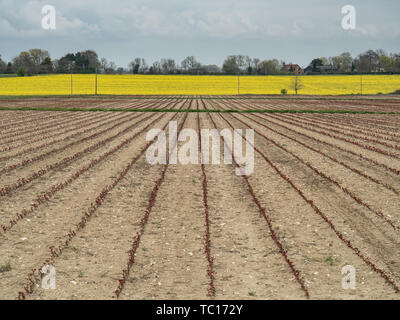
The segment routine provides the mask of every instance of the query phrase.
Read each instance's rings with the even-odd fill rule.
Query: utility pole
[[[362,77],[362,73],[360,76],[360,93],[362,96],[363,92],[363,86]]]
[[[238,97],[240,94],[240,73],[238,73]]]
[[[71,93],[70,91],[71,97],[73,94],[73,68],[75,64],[75,62],[73,61],[71,62],[70,63],[70,89]]]
[[[95,83],[95,96],[97,96],[97,76],[98,72],[96,67]]]

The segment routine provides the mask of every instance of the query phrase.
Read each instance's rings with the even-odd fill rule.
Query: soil
[[[399,169],[400,115],[388,114],[296,114],[185,113],[113,112],[1,111],[0,138],[0,191],[7,186],[13,186],[12,190],[0,195],[0,225],[5,227],[0,229],[0,299],[16,299],[22,295],[27,299],[306,299],[314,299],[400,299],[395,289],[400,286],[400,176],[394,172]],[[246,178],[235,174],[235,164],[204,164],[205,183],[201,164],[149,164],[146,158],[147,132],[154,128],[164,128],[173,118],[185,129],[213,129],[215,124],[218,129],[254,129],[254,172]],[[279,100],[263,97],[240,99],[197,99],[156,97],[138,99],[120,98],[101,99],[61,98],[0,100],[0,106],[33,106],[141,108],[151,105],[161,108],[237,109],[260,108],[302,109],[312,107],[334,110],[340,108],[399,111],[400,105],[392,101],[336,100]],[[31,278],[32,269],[38,270],[49,261],[56,271],[56,289],[43,289],[40,278]],[[355,289],[342,288],[344,266],[355,267]],[[95,207],[83,228],[76,228],[88,210]],[[52,255],[51,247],[62,248],[58,255]],[[373,147],[393,154],[392,156],[370,149]],[[225,145],[220,139],[221,161]],[[209,230],[210,246],[206,246],[205,238]],[[123,278],[124,284],[119,294],[117,288]],[[128,252],[136,247],[132,260]],[[216,290],[210,295],[210,283]],[[135,240],[140,233],[139,241],[135,247]],[[30,278],[35,284],[29,289]],[[207,251],[213,261],[207,260]],[[22,182],[30,176],[30,182]]]

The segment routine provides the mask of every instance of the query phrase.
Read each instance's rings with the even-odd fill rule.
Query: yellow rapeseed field
[[[280,94],[282,89],[287,89],[288,94],[295,94],[290,85],[292,76],[241,76],[239,81],[237,76],[197,76],[175,75],[97,75],[97,93],[107,95],[233,95],[238,94],[238,83],[240,87],[240,94]],[[71,75],[46,75],[44,76],[22,77],[12,77],[0,78],[0,95],[71,95]],[[326,75],[318,76],[301,76],[303,87],[298,94],[317,95],[333,95],[356,94],[360,93],[360,76]],[[400,75],[366,75],[361,77],[363,84],[362,89],[364,94],[390,93],[400,89]],[[96,75],[72,75],[72,94],[86,95],[95,94],[95,83]]]

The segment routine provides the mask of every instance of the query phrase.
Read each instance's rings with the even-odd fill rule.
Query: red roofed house
[[[282,67],[282,71],[287,72],[289,72],[297,74],[303,74],[303,69],[297,64],[286,64]]]

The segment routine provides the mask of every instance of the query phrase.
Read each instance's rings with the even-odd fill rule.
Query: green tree
[[[21,67],[23,67],[26,73],[31,74],[37,74],[42,72],[44,66],[48,68],[51,64],[50,56],[48,51],[36,48],[37,49],[29,49],[31,50],[21,52],[18,56],[13,59],[13,65],[15,70],[17,70]]]
[[[237,57],[238,56],[232,55],[226,58],[223,64],[223,65],[222,69],[224,73],[229,74],[238,74],[240,70],[239,63]]]
[[[17,75],[20,77],[24,77],[25,75],[25,71],[24,67],[20,66],[22,67],[19,67],[17,71]]]
[[[277,59],[274,59],[270,60],[265,60],[261,62],[259,66],[260,72],[260,73],[265,74],[275,74],[279,73],[282,67],[278,60]]]
[[[53,72],[53,64],[50,58],[51,57],[46,57],[40,65],[41,67],[39,72],[42,73],[49,73]]]
[[[380,61],[380,63],[385,72],[396,72],[396,60],[394,56],[391,56],[383,55],[379,57]]]
[[[0,57],[0,74],[5,73],[5,72],[7,68],[7,66],[5,62],[1,59],[1,54]]]
[[[313,59],[310,64],[312,67],[312,71],[314,72],[318,72],[320,71],[319,68],[324,65],[323,60],[320,58],[316,58],[318,59]]]
[[[343,72],[348,72],[352,71],[353,58],[349,52],[345,52],[340,55],[341,59],[340,71]]]
[[[25,51],[22,51],[18,56],[13,59],[13,65],[16,71],[17,71],[21,68],[22,68],[25,70],[23,71],[31,74],[34,73],[35,66],[31,56],[29,52]]]

